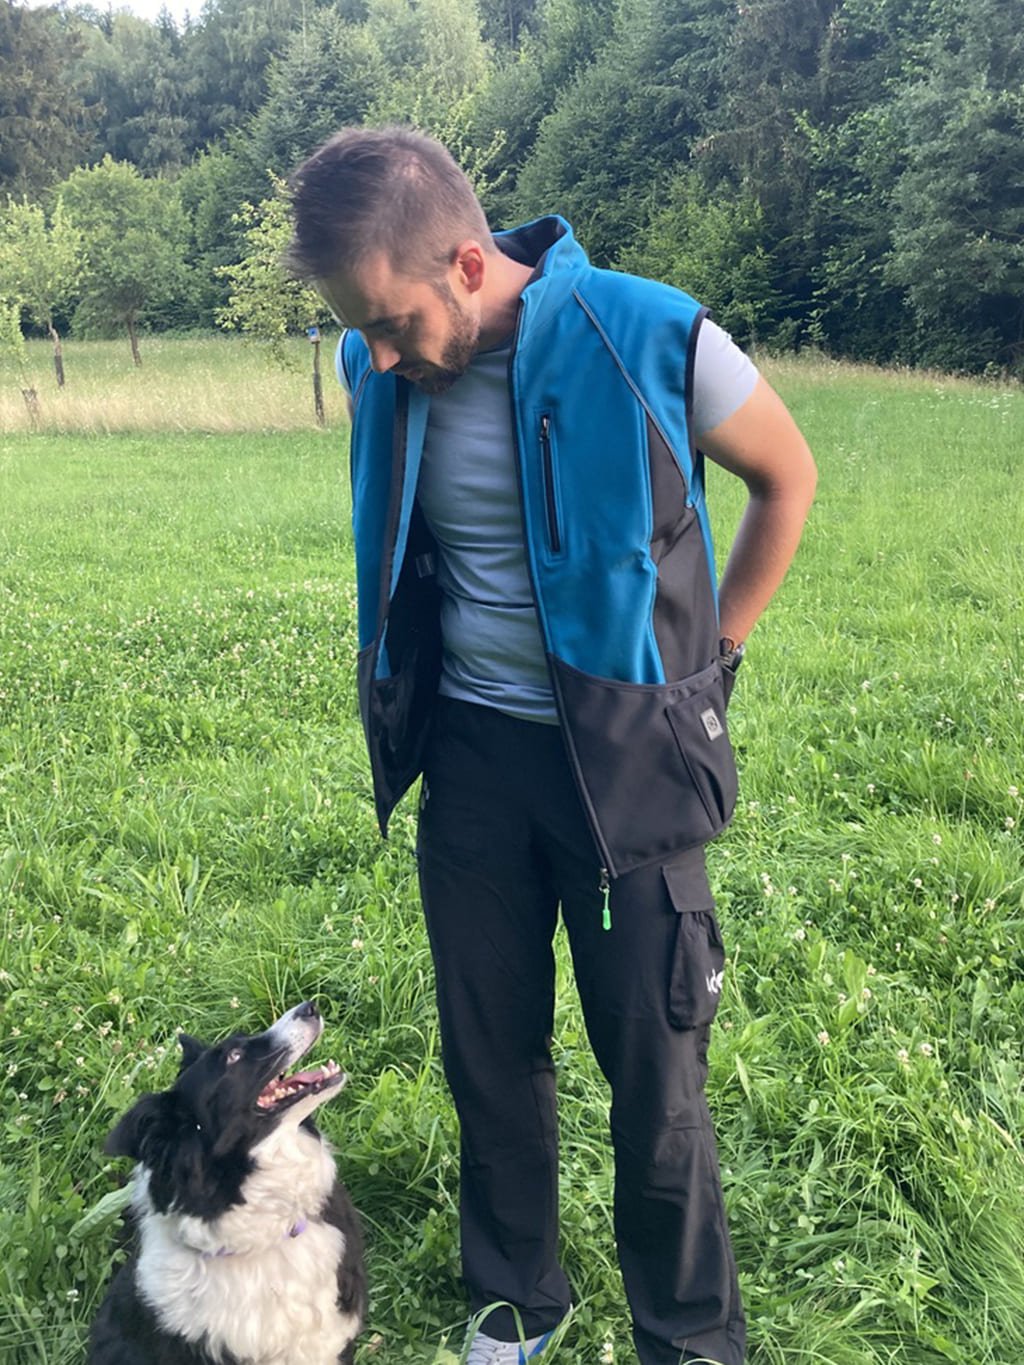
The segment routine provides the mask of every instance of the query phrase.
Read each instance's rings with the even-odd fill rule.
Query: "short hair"
[[[487,253],[495,249],[483,210],[469,181],[450,153],[437,141],[409,127],[389,126],[380,128],[346,127],[327,139],[293,174],[289,182],[294,234],[284,257],[285,268],[298,279],[315,281],[337,271],[354,268],[371,253],[382,250],[393,268],[418,279],[435,277],[449,264],[453,248],[468,236],[479,240]]]

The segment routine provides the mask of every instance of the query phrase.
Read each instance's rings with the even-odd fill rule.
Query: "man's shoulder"
[[[697,317],[705,311],[696,299],[678,288],[646,277],[619,271],[592,267],[583,273],[577,283],[577,292],[582,303],[602,316],[612,319],[621,316],[623,320],[641,320],[649,327],[661,324],[692,326]]]

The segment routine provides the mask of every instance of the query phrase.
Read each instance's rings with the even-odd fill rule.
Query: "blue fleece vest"
[[[564,219],[545,218],[495,238],[502,250],[536,270],[523,292],[509,372],[527,561],[568,755],[605,865],[612,875],[711,838],[728,819],[735,796],[735,774],[724,724],[725,696],[717,655],[715,575],[703,484],[703,462],[693,445],[689,420],[695,340],[704,310],[685,294],[654,282],[592,268]],[[373,374],[363,338],[351,331],[339,343],[338,364],[354,402],[351,459],[359,611],[360,693],[382,830],[395,803],[419,771],[439,666],[431,545],[416,507],[416,488],[430,398],[396,376]],[[689,800],[669,803],[679,818],[655,819],[649,798],[631,811],[622,806],[663,785],[662,798],[690,789]],[[662,751],[674,736],[679,751],[667,765]]]

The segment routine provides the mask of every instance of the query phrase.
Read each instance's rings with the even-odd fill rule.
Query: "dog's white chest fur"
[[[252,1152],[257,1168],[244,1184],[245,1202],[213,1222],[172,1212],[162,1215],[153,1211],[148,1195],[148,1172],[138,1168],[134,1201],[139,1215],[141,1243],[136,1276],[137,1290],[154,1311],[164,1329],[197,1343],[202,1341],[212,1357],[226,1351],[246,1365],[332,1365],[360,1328],[358,1318],[337,1309],[337,1268],[345,1253],[345,1238],[338,1228],[315,1219],[328,1197],[336,1175],[328,1146],[303,1129],[279,1129]]]

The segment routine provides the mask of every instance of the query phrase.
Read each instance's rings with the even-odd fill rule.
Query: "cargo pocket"
[[[662,868],[670,900],[677,917],[676,941],[669,982],[668,1014],[672,1026],[681,1029],[690,1029],[712,1023],[720,1001],[724,975],[725,952],[705,876],[699,882],[684,862],[675,862]]]

